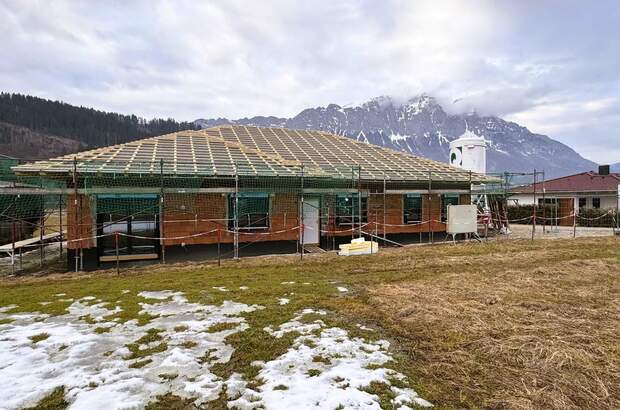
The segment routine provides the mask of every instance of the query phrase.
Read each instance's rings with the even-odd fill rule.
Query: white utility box
[[[477,205],[449,205],[447,209],[447,234],[452,235],[472,233],[477,234]]]

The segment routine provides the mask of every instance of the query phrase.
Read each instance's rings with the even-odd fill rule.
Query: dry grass
[[[423,383],[430,400],[448,407],[584,409],[620,408],[620,279],[620,261],[613,259],[558,261],[540,267],[479,272],[458,269],[458,262],[445,257],[440,263],[447,263],[452,269],[430,278],[369,287],[365,315],[383,323],[384,329],[397,341],[405,359]],[[505,268],[516,264],[506,263]]]
[[[388,338],[392,343],[396,360],[392,366],[411,377],[419,394],[440,408],[495,408],[620,409],[620,237],[546,241],[508,240],[477,244],[414,247],[401,249],[382,249],[378,255],[344,258],[331,253],[305,256],[303,262],[293,256],[249,258],[238,261],[224,261],[221,268],[207,263],[164,265],[127,269],[118,277],[114,271],[0,279],[4,305],[15,303],[24,311],[38,310],[51,314],[61,314],[68,305],[59,303],[41,306],[40,301],[49,300],[55,293],[62,292],[73,298],[94,295],[108,301],[116,301],[123,288],[132,290],[122,298],[122,320],[140,318],[137,291],[173,289],[186,292],[190,300],[205,303],[218,303],[227,298],[250,304],[257,303],[267,307],[246,316],[250,328],[226,339],[236,349],[229,363],[213,365],[213,371],[225,379],[234,371],[253,381],[258,369],[250,364],[257,360],[271,360],[286,351],[292,343],[292,336],[275,339],[262,330],[267,325],[277,326],[303,308],[328,309],[330,324],[345,328],[354,336]],[[172,396],[163,396],[156,401],[163,408],[182,407],[189,404]],[[226,293],[201,291],[218,285],[237,290],[242,285],[249,285],[249,290]],[[289,305],[280,306],[275,301],[292,290],[296,292]],[[367,325],[378,331],[361,334],[356,323]],[[311,286],[283,286],[284,281],[309,282]],[[226,400],[222,398],[210,405],[225,408]],[[335,290],[340,284],[350,290],[345,295]],[[387,397],[382,386],[374,386],[381,397]],[[145,365],[139,360],[131,366]]]

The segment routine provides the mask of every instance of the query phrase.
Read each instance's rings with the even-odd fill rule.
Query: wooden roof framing
[[[430,178],[434,181],[460,182],[469,181],[470,173],[443,163],[361,142],[321,131],[295,130],[280,128],[268,128],[232,125],[224,125],[198,131],[183,131],[64,156],[49,160],[20,165],[13,168],[15,172],[22,174],[62,174],[71,173],[76,159],[78,172],[137,174],[158,173],[163,159],[163,174],[225,176],[234,174],[260,176],[299,176],[300,166],[304,166],[304,175],[311,177],[327,176],[341,178],[351,178],[351,172],[359,167],[362,179],[383,180],[426,181]],[[494,179],[475,173],[470,175],[473,183],[480,183]]]

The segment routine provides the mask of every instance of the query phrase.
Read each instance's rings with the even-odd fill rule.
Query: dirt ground
[[[563,239],[573,238],[574,232],[577,238],[592,237],[609,237],[613,236],[615,231],[611,228],[583,227],[577,227],[575,233],[572,226],[570,227],[563,226],[553,227],[548,226],[544,228],[538,224],[535,231],[535,239]],[[508,238],[511,239],[531,239],[532,229],[532,225],[525,225],[511,224],[511,235],[498,237],[500,239]]]

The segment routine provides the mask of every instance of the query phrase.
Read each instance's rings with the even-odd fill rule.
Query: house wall
[[[578,198],[586,198],[586,207],[588,208],[592,207],[592,198],[596,197],[601,199],[601,209],[615,209],[617,206],[617,199],[616,195],[612,194],[599,195],[595,194],[587,194],[571,193],[558,195],[547,193],[544,198],[568,198],[573,199],[578,202]],[[511,195],[508,200],[509,205],[514,205],[517,200],[519,205],[530,205],[534,204],[534,195],[529,195],[522,194],[518,195]],[[542,197],[542,194],[537,194],[536,201]]]
[[[218,239],[217,232],[199,236],[192,236],[218,229],[226,229],[226,194],[175,194],[165,195],[164,204],[163,222],[160,228],[160,236],[168,238],[162,243],[167,246],[186,244],[200,244],[217,243]],[[228,240],[227,233],[222,232],[222,241]]]
[[[218,231],[202,235],[198,234],[219,229],[219,242],[224,243],[234,243],[234,234],[228,231],[228,202],[226,194],[176,194],[166,196],[162,236],[168,238],[164,242],[165,246],[185,244],[211,244],[218,243]],[[273,194],[270,198],[270,221],[268,229],[259,229],[248,232],[239,230],[239,242],[258,241],[297,240],[299,230],[291,229],[298,226],[298,207],[296,194],[283,194]]]
[[[160,236],[168,238],[164,242],[165,246],[201,244],[234,243],[234,234],[228,230],[228,205],[227,194],[211,193],[207,194],[167,194],[164,201],[165,207],[163,222],[160,226]],[[384,216],[384,194],[368,194],[368,225],[364,227],[364,231],[382,234],[416,233],[432,231],[441,232],[446,231],[446,224],[440,222],[441,214],[441,196],[437,194],[422,194],[422,219],[431,223],[403,225],[403,194],[385,194],[385,220]],[[239,231],[239,242],[260,241],[298,240],[299,232],[298,198],[296,193],[279,193],[270,195],[270,222],[268,230]],[[74,196],[69,195],[67,205],[67,225],[68,249],[96,250],[97,242],[95,238],[96,232],[95,199],[85,195]],[[327,215],[321,215],[323,223],[322,229],[329,229],[330,235],[343,236],[351,235],[350,226],[336,226],[334,214],[335,201],[330,201],[328,197],[323,197],[322,213],[329,208],[330,218],[326,219]],[[460,203],[470,203],[469,195],[460,195]],[[218,232],[202,233],[220,229],[219,238]],[[77,215],[78,223],[77,228],[74,221]],[[73,241],[78,238],[86,238],[78,241]]]
[[[194,196],[195,207],[192,213],[178,211],[181,205],[193,201],[180,195],[175,198],[166,198],[166,211],[164,215],[163,236],[173,238],[165,241],[165,245],[194,244],[212,244],[218,242],[217,232],[188,238],[183,238],[219,228],[221,231],[219,240],[223,243],[230,243],[234,241],[233,233],[227,231],[227,196],[219,194],[203,194]],[[403,195],[385,195],[385,221],[384,219],[383,194],[369,194],[368,199],[368,224],[363,227],[364,231],[390,234],[428,232],[428,231],[441,232],[446,230],[446,224],[441,223],[440,195],[423,195],[423,221],[432,220],[432,223],[403,225]],[[279,193],[270,196],[270,225],[269,229],[238,232],[240,242],[260,240],[261,241],[298,240],[299,231],[294,228],[299,226],[298,199],[296,194]],[[321,229],[329,231],[330,235],[341,236],[351,235],[351,226],[340,226],[336,224],[335,211],[335,199],[325,196],[323,200],[321,217],[322,223]],[[461,195],[459,203],[470,203],[469,195]],[[206,219],[220,220],[218,221],[200,221]]]
[[[395,234],[429,232],[429,230],[435,232],[446,232],[446,224],[441,222],[441,195],[437,194],[422,194],[422,222],[428,223],[416,224],[404,224],[403,205],[404,207],[404,195],[400,194],[392,194],[384,195],[379,193],[377,194],[369,194],[368,199],[368,224],[362,228],[364,231],[378,234]],[[330,218],[328,226],[322,228],[329,230],[331,235],[340,236],[347,236],[352,234],[350,227],[346,226],[342,227],[335,224],[335,218]],[[471,202],[470,195],[464,194],[459,197],[459,204],[468,204]],[[334,212],[333,207],[329,211],[331,216]],[[385,200],[385,213],[384,210],[384,198]]]
[[[67,237],[68,241],[67,246],[68,249],[87,249],[96,247],[96,241],[94,238],[96,235],[96,225],[93,210],[93,206],[91,198],[85,195],[78,194],[76,199],[76,195],[69,195],[67,198]],[[78,225],[76,227],[76,216]],[[75,239],[86,238],[79,240]]]

